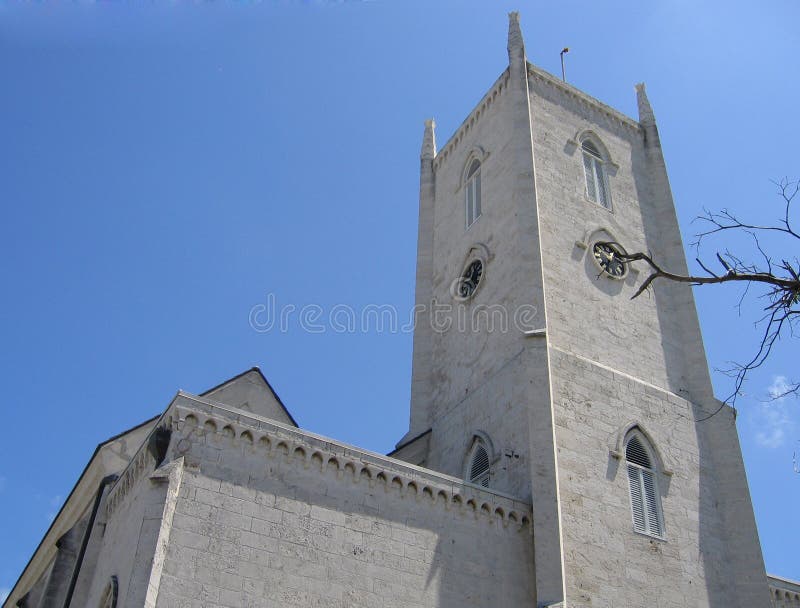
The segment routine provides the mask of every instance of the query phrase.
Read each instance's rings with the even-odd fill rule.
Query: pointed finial
[[[515,57],[520,57],[524,58],[525,54],[524,42],[521,31],[519,13],[515,11],[509,13],[508,47],[509,61],[512,64]]]
[[[637,101],[639,117],[639,122],[644,126],[655,125],[655,119],[653,111],[647,96],[644,83],[639,83],[635,85],[637,96]]]
[[[431,160],[435,158],[436,154],[435,125],[434,119],[426,119],[425,124],[421,154],[421,159]]]

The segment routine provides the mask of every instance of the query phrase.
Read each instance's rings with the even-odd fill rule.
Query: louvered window
[[[586,184],[586,194],[589,199],[607,208],[610,208],[610,199],[608,195],[608,191],[605,174],[603,160],[596,146],[589,140],[582,141],[583,160]]]
[[[634,531],[660,538],[664,537],[664,529],[659,496],[655,471],[649,453],[642,440],[638,435],[633,435],[627,443],[626,450],[626,457]]]
[[[472,161],[468,170],[466,179],[465,198],[466,222],[467,229],[481,216],[481,178],[480,163],[477,159]]]
[[[489,475],[490,465],[488,452],[480,442],[477,442],[473,448],[469,471],[469,482],[485,487],[489,487]]]

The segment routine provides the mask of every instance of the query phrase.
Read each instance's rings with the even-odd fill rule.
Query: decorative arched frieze
[[[334,457],[330,457],[327,461],[326,466],[327,470],[332,470],[338,475],[341,471],[340,465],[338,460]]]
[[[289,444],[285,441],[279,441],[276,445],[273,452],[278,456],[284,456],[288,461],[289,452],[290,452],[289,448]]]
[[[472,514],[476,517],[486,517],[505,526],[512,524],[520,530],[530,525],[529,506],[520,501],[431,472],[422,472],[399,461],[377,457],[312,436],[306,436],[303,432],[240,415],[234,421],[228,420],[228,411],[215,415],[212,405],[200,402],[199,411],[179,408],[175,425],[181,428],[180,438],[189,446],[186,451],[190,451],[192,442],[206,442],[211,429],[221,440],[224,428],[232,429],[237,440],[266,456],[282,458],[289,467],[302,467],[316,471],[321,475],[332,475],[343,482],[345,474],[348,481],[356,483],[366,481],[370,487],[382,484],[384,491],[397,490],[399,498],[415,500],[432,508],[443,508],[458,516]],[[125,474],[128,478],[112,490],[109,503],[116,500],[116,505],[135,482],[134,478],[148,469],[147,462],[139,461],[135,457]],[[478,429],[469,438],[482,440],[494,459],[499,458],[497,449],[487,433]]]
[[[391,483],[391,488],[398,490],[402,494],[404,490],[404,486],[402,478],[398,476],[393,476]]]

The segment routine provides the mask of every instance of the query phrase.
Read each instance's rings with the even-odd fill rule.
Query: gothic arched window
[[[465,195],[466,227],[468,228],[481,216],[481,164],[479,160],[473,159],[470,164],[466,174]]]
[[[630,492],[630,498],[634,528],[636,532],[660,538],[664,537],[664,527],[657,481],[657,473],[648,443],[641,433],[633,431],[626,443],[625,454]]]
[[[102,608],[116,608],[118,596],[118,580],[116,576],[112,576],[104,591],[99,607]]]
[[[479,438],[473,444],[468,461],[467,480],[472,483],[485,487],[489,487],[490,471],[490,461],[489,454],[486,447]]]
[[[592,201],[600,204],[604,207],[610,209],[611,205],[603,157],[595,144],[590,139],[584,139],[581,144],[586,185],[586,195]]]

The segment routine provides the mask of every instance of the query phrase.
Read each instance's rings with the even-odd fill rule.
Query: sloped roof
[[[239,382],[247,378],[257,378],[259,383],[268,391],[268,395],[272,401],[279,406],[281,413],[285,415],[289,423],[299,428],[298,424],[258,366],[255,366],[199,394],[203,397],[211,397],[222,392],[226,388]],[[231,403],[229,405],[236,407],[241,404]],[[216,399],[223,401],[225,399]]]

